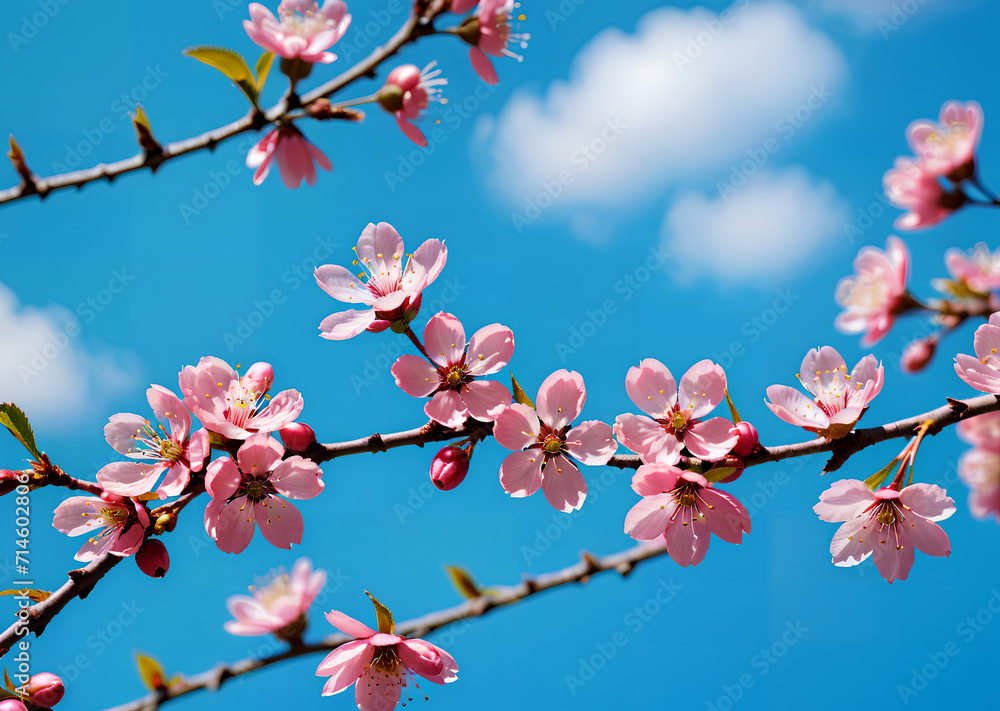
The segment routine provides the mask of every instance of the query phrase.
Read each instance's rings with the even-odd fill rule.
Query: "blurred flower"
[[[346,340],[366,330],[380,331],[401,320],[408,324],[418,314],[421,292],[436,279],[447,262],[447,247],[437,239],[426,240],[411,256],[403,269],[404,243],[397,231],[387,223],[383,222],[376,225],[370,223],[364,230],[355,249],[357,256],[353,266],[361,266],[362,272],[356,275],[340,265],[322,265],[315,270],[314,275],[319,286],[331,296],[341,302],[369,307],[361,310],[348,310],[331,314],[320,324],[321,336],[331,340]]]
[[[481,0],[476,13],[465,20],[459,28],[458,35],[470,45],[470,60],[474,69],[483,81],[489,84],[498,84],[498,77],[490,59],[489,54],[496,57],[511,56],[522,62],[523,57],[511,51],[508,46],[511,40],[526,49],[530,34],[511,34],[510,23],[515,5],[514,0]],[[470,8],[466,2],[458,5],[465,10]]]
[[[961,455],[958,466],[958,474],[966,485],[971,489],[969,497],[969,507],[973,515],[978,518],[985,518],[992,515],[1000,524],[1000,412],[992,412],[958,422],[957,431],[960,438],[975,447]]]
[[[929,172],[945,177],[956,183],[975,175],[975,152],[983,129],[983,113],[979,104],[973,101],[964,104],[958,101],[948,101],[942,106],[938,123],[923,119],[912,122],[907,130],[907,139],[917,158]]]
[[[287,549],[301,541],[304,526],[302,516],[296,507],[282,498],[311,499],[323,490],[322,472],[316,464],[297,455],[282,460],[284,448],[266,433],[258,433],[247,438],[236,454],[238,464],[228,457],[217,459],[207,467],[206,488],[212,498],[205,511],[205,529],[223,552],[240,553],[248,546],[254,534],[255,527],[259,526],[266,540],[276,547]]]
[[[964,381],[976,389],[987,393],[1000,394],[1000,311],[991,315],[988,323],[981,326],[975,331],[974,340],[975,358],[965,354],[958,354],[955,358],[955,371]]]
[[[900,366],[903,372],[910,374],[916,373],[926,368],[933,358],[940,338],[938,334],[934,334],[928,337],[915,340],[906,346],[900,358]]]
[[[287,59],[297,59],[311,63],[330,63],[336,60],[337,55],[326,51],[344,35],[352,18],[347,12],[347,4],[341,0],[326,0],[322,7],[314,0],[283,0],[278,7],[279,20],[265,7],[258,3],[250,3],[249,8],[251,19],[242,21],[244,28],[252,40],[263,48]]]
[[[727,382],[723,368],[707,359],[694,364],[681,379],[679,388],[669,370],[659,360],[648,358],[630,369],[626,378],[626,389],[632,402],[651,417],[626,413],[616,417],[614,431],[622,444],[638,454],[644,463],[658,462],[674,464],[679,461],[682,448],[686,448],[693,456],[711,461],[723,458],[737,442],[737,436],[731,433],[733,422],[721,417],[703,419],[724,399]]]
[[[960,192],[945,191],[941,184],[937,175],[912,158],[899,156],[895,161],[894,168],[887,171],[883,179],[884,190],[891,203],[898,207],[909,211],[894,222],[898,229],[913,230],[931,226],[942,221],[965,203],[965,195]]]
[[[840,279],[836,293],[836,302],[846,310],[835,319],[835,325],[840,331],[850,334],[864,333],[861,343],[864,347],[879,342],[890,331],[896,317],[916,303],[907,293],[910,256],[904,241],[891,235],[887,240],[886,251],[870,246],[862,247],[854,262],[855,275]]]
[[[426,350],[434,364],[429,363],[422,357],[407,354],[400,357],[391,369],[397,385],[410,395],[421,398],[434,395],[424,408],[425,413],[430,419],[450,428],[457,429],[470,417],[486,422],[494,421],[511,401],[511,393],[499,382],[480,379],[497,372],[507,365],[514,351],[514,340],[511,330],[499,324],[483,327],[474,334],[466,347],[465,331],[460,321],[451,314],[440,312],[429,320],[424,330],[424,339]]]
[[[316,164],[328,171],[332,171],[332,164],[327,156],[304,137],[300,131],[291,124],[287,124],[273,130],[249,151],[246,158],[247,167],[256,169],[253,178],[253,183],[258,186],[266,179],[272,164],[276,158],[283,183],[289,188],[294,189],[299,187],[304,179],[310,187],[317,182]]]
[[[955,512],[954,501],[939,486],[920,483],[909,486],[900,491],[885,487],[873,493],[864,482],[857,480],[839,480],[820,496],[820,502],[812,507],[822,521],[844,522],[833,537],[830,549],[834,564],[840,566],[855,566],[874,553],[874,562],[880,574],[890,583],[897,579],[905,580],[914,562],[914,547],[931,556],[949,556],[951,548],[947,534],[934,522],[948,518]]]
[[[151,523],[144,504],[108,494],[107,498],[76,496],[68,498],[58,505],[54,512],[53,526],[61,532],[70,536],[91,535],[75,556],[78,561],[89,562],[107,553],[121,557],[129,556],[135,553],[143,543],[145,531]]]
[[[225,630],[234,635],[251,636],[278,633],[284,630],[288,634],[280,635],[284,640],[301,634],[309,608],[325,584],[327,577],[326,571],[318,570],[314,572],[311,559],[303,557],[295,562],[290,575],[282,568],[250,595],[233,595],[228,598],[226,606],[235,619],[225,622]]]
[[[968,252],[953,247],[946,252],[945,259],[946,265],[954,281],[965,286],[979,295],[986,296],[992,291],[1000,289],[1000,247],[991,254],[988,246],[981,242]],[[941,289],[946,292],[954,290],[948,289]]]
[[[169,424],[169,434],[161,423],[157,432],[149,421],[136,414],[120,413],[112,416],[104,429],[106,441],[118,452],[133,459],[151,460],[155,463],[117,462],[108,464],[97,473],[97,480],[106,491],[124,496],[137,496],[151,491],[161,473],[167,474],[156,491],[160,498],[179,495],[190,481],[190,471],[201,471],[204,458],[210,453],[209,435],[204,427],[189,436],[192,420],[187,408],[170,390],[158,385],[154,385],[147,390],[147,400],[157,419]]]
[[[377,95],[380,105],[395,116],[399,127],[408,138],[422,147],[427,147],[427,140],[420,130],[409,121],[419,117],[430,101],[440,101],[441,86],[446,85],[448,80],[440,76],[441,70],[436,68],[438,63],[434,60],[421,71],[415,65],[409,64],[398,66],[391,71],[384,86]]]
[[[572,422],[580,413],[587,397],[583,378],[577,373],[563,369],[550,374],[540,386],[536,400],[537,411],[521,403],[512,404],[500,414],[494,425],[493,434],[500,445],[515,452],[506,457],[500,468],[500,480],[505,492],[516,498],[531,496],[541,487],[548,502],[559,511],[565,512],[580,509],[586,497],[588,487],[573,460],[592,466],[606,465],[617,448],[611,426],[596,420],[586,421],[570,428]]]
[[[186,407],[201,420],[207,429],[230,439],[245,439],[255,432],[273,432],[292,422],[300,413],[304,404],[302,397],[295,389],[285,390],[272,397],[266,407],[267,394],[273,382],[273,370],[269,364],[262,362],[254,364],[243,377],[224,361],[215,357],[202,357],[197,366],[186,366],[178,376]]]
[[[726,541],[736,544],[741,543],[743,533],[750,533],[751,525],[748,513],[735,497],[714,488],[714,484],[698,473],[681,470],[669,464],[655,463],[640,465],[632,480],[632,489],[644,498],[630,510],[626,517],[624,532],[637,540],[653,540],[660,536],[664,537],[669,555],[681,566],[696,565],[702,561],[708,549],[712,533]]]
[[[765,402],[775,415],[787,422],[830,439],[836,439],[848,434],[880,391],[884,381],[884,370],[873,354],[862,358],[849,374],[841,354],[829,346],[810,350],[803,360],[798,377],[802,386],[812,395],[812,400],[790,386],[772,385],[766,390],[771,402]]]

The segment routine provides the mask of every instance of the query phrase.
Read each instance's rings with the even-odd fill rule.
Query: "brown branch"
[[[446,441],[470,436],[476,441],[482,441],[492,433],[492,424],[469,419],[461,428],[451,429],[432,421],[419,428],[385,435],[377,433],[351,441],[329,444],[316,444],[301,455],[319,464],[337,458],[354,454],[383,452],[398,447],[412,445],[422,447],[427,443]]]
[[[256,109],[244,117],[226,125],[190,138],[163,145],[161,153],[155,154],[143,150],[129,158],[91,168],[45,177],[32,175],[17,186],[0,191],[0,204],[11,202],[37,194],[42,200],[51,192],[72,187],[80,188],[85,184],[103,179],[111,182],[120,175],[148,167],[154,172],[160,165],[183,155],[205,149],[213,150],[221,142],[251,130],[257,130],[285,115],[291,109],[308,105],[318,99],[329,96],[363,77],[374,78],[377,67],[407,44],[434,33],[433,20],[446,10],[446,2],[435,0],[423,8],[422,12],[413,14],[387,43],[378,47],[366,58],[350,69],[306,94],[295,106],[291,106],[287,98],[262,113]]]
[[[520,584],[490,588],[489,592],[464,603],[397,624],[396,634],[414,638],[423,637],[436,630],[462,620],[479,617],[494,609],[509,605],[549,589],[573,583],[585,583],[594,575],[613,570],[626,577],[639,562],[665,554],[666,547],[654,544],[642,543],[623,551],[598,558],[584,551],[579,563],[534,578],[525,576]],[[171,700],[201,689],[216,690],[228,679],[255,671],[288,659],[327,652],[355,639],[343,634],[331,634],[318,643],[306,644],[264,658],[249,658],[229,664],[223,664],[212,669],[181,680],[164,690],[116,707],[108,711],[150,711]]]

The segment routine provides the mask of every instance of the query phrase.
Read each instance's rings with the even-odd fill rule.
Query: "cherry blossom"
[[[830,549],[833,563],[839,566],[854,566],[874,554],[874,562],[880,574],[889,582],[906,579],[913,564],[915,547],[932,556],[949,556],[951,548],[947,534],[934,522],[949,518],[955,511],[954,503],[939,486],[921,483],[913,484],[900,491],[884,487],[874,492],[862,481],[844,479],[836,482],[820,496],[820,502],[813,507],[820,519],[829,522],[844,522],[833,538]]]
[[[703,419],[724,399],[727,383],[724,369],[707,359],[694,364],[681,379],[679,388],[669,370],[659,360],[648,358],[629,370],[626,380],[626,389],[632,402],[650,417],[629,413],[618,415],[614,430],[623,445],[636,452],[645,463],[658,462],[673,464],[678,463],[683,447],[696,457],[711,461],[719,460],[729,452],[737,442],[737,435],[730,432],[734,423],[722,417]]]
[[[524,58],[510,50],[508,46],[512,41],[525,49],[530,38],[529,34],[510,33],[510,23],[515,5],[514,0],[481,0],[476,13],[465,20],[457,32],[470,46],[470,60],[475,71],[483,81],[489,84],[498,84],[498,77],[489,56],[499,57],[510,56],[520,61]],[[463,10],[471,9],[471,5],[463,2],[459,5]]]
[[[885,251],[875,247],[867,246],[861,249],[854,262],[855,275],[841,279],[837,286],[836,297],[837,303],[845,309],[835,320],[835,325],[840,331],[850,334],[864,333],[861,344],[868,347],[881,340],[891,330],[895,317],[916,303],[907,293],[910,258],[909,252],[904,242],[896,236],[889,236]]]
[[[964,104],[958,101],[949,101],[942,106],[938,122],[923,120],[914,121],[907,129],[907,140],[922,165],[929,171],[937,175],[944,176],[956,183],[973,176],[975,172],[975,151],[981,136],[983,125],[983,113],[979,104],[973,101]]]
[[[326,583],[327,575],[325,570],[313,571],[312,562],[307,558],[300,558],[294,565],[290,575],[282,569],[273,575],[266,583],[259,585],[252,595],[235,595],[228,598],[226,606],[235,619],[225,622],[224,629],[231,634],[249,636],[277,633],[284,639],[300,635],[305,627],[305,618],[309,608]]]
[[[440,76],[441,70],[436,68],[438,62],[432,61],[421,72],[416,65],[409,64],[398,66],[389,73],[386,83],[377,95],[380,105],[395,116],[398,126],[407,137],[419,146],[424,147],[428,145],[426,138],[419,128],[409,122],[419,117],[422,111],[427,108],[430,101],[440,101],[441,86],[448,84],[447,79]]]
[[[433,364],[420,357],[408,354],[400,357],[392,367],[392,373],[398,386],[414,397],[433,396],[424,408],[425,414],[431,419],[453,429],[459,428],[469,416],[482,421],[494,421],[511,401],[511,395],[507,388],[498,382],[481,379],[497,372],[506,366],[513,354],[514,340],[511,330],[499,324],[492,324],[477,331],[466,346],[465,331],[460,321],[453,315],[442,312],[429,319],[424,331],[425,348]]]
[[[327,620],[339,630],[358,639],[339,646],[323,659],[316,671],[317,676],[329,677],[323,688],[322,696],[336,695],[354,684],[356,705],[362,711],[391,711],[400,700],[403,688],[414,682],[413,676],[418,675],[436,684],[443,685],[457,680],[458,665],[450,654],[435,645],[420,639],[411,639],[395,634],[391,614],[372,597],[379,614],[379,631],[375,630],[341,612],[334,610],[326,614]]]
[[[548,502],[559,511],[567,512],[581,508],[587,493],[587,486],[574,461],[593,466],[605,465],[617,449],[611,426],[597,420],[585,421],[571,428],[571,423],[581,412],[586,399],[586,391],[583,379],[578,373],[562,369],[548,376],[538,390],[536,410],[524,404],[514,403],[502,412],[494,424],[493,435],[500,445],[515,452],[506,457],[500,468],[500,481],[506,493],[516,498],[531,496],[541,488]]]
[[[813,399],[790,387],[783,385],[771,385],[766,392],[771,401],[766,403],[775,415],[787,422],[830,439],[836,439],[848,434],[883,387],[884,369],[873,354],[862,358],[849,374],[842,356],[831,346],[809,350],[803,361],[798,377],[802,386],[812,395]]]
[[[396,230],[390,224],[382,222],[377,225],[370,223],[364,230],[355,249],[357,257],[353,266],[361,266],[362,272],[356,274],[339,265],[322,265],[313,272],[318,285],[331,296],[341,302],[368,307],[360,310],[346,310],[329,315],[320,325],[321,336],[331,340],[346,340],[366,330],[378,332],[401,320],[407,323],[415,317],[418,310],[422,291],[436,279],[447,261],[447,247],[437,239],[426,240],[411,256],[403,268],[404,243]]]
[[[54,511],[53,526],[61,532],[70,536],[89,535],[88,539],[74,557],[80,562],[90,562],[107,553],[121,557],[132,556],[143,543],[146,529],[151,525],[148,512],[142,503],[111,494],[104,494],[106,498],[79,496],[70,497],[59,504]]]
[[[718,489],[701,474],[683,470],[666,463],[641,464],[632,479],[632,489],[643,498],[626,515],[624,532],[637,540],[653,540],[663,535],[667,548],[667,553],[682,567],[700,564],[707,552],[712,534],[734,544],[742,543],[742,533],[750,533],[751,525],[748,513],[736,498]]]
[[[994,517],[1000,524],[1000,412],[992,412],[958,422],[957,431],[960,438],[974,447],[963,454],[958,462],[958,473],[964,483],[970,488],[969,507],[972,514],[978,518]]]
[[[953,279],[979,295],[986,296],[992,291],[1000,289],[1000,246],[992,254],[985,243],[981,242],[968,252],[954,248],[949,249],[945,255],[946,265]]]
[[[976,357],[964,354],[960,354],[955,357],[955,369],[959,377],[974,388],[987,393],[1000,394],[1000,310],[990,316],[988,323],[981,326],[976,330],[974,337],[974,346]]]
[[[316,164],[328,171],[332,171],[332,163],[324,153],[304,137],[300,130],[290,124],[285,124],[269,133],[247,153],[246,167],[256,169],[253,176],[253,185],[260,185],[268,175],[272,164],[276,158],[282,180],[287,187],[293,189],[298,188],[304,179],[310,187],[317,182]]]
[[[297,59],[310,63],[330,63],[336,60],[337,55],[326,51],[344,35],[351,21],[351,15],[347,13],[347,4],[341,0],[326,0],[322,6],[314,0],[282,0],[278,8],[278,18],[260,3],[250,3],[249,8],[251,19],[242,21],[244,28],[252,40],[266,50],[274,53],[285,59]]]
[[[884,190],[891,203],[898,207],[909,211],[897,219],[894,224],[898,229],[913,230],[931,226],[940,223],[960,207],[965,201],[964,194],[945,190],[939,181],[939,176],[915,160],[908,157],[898,157],[893,168],[887,171],[883,179]]]
[[[231,439],[245,439],[255,432],[273,432],[294,421],[301,411],[304,404],[302,397],[295,389],[285,390],[272,397],[266,405],[267,394],[273,382],[273,370],[268,363],[255,363],[242,377],[224,361],[215,357],[202,357],[197,366],[186,366],[179,375],[180,387],[184,396],[184,403],[201,421],[207,429]]]
[[[316,464],[297,455],[282,460],[284,449],[275,439],[262,432],[247,438],[238,451],[236,463],[229,457],[217,459],[207,467],[206,488],[212,499],[205,511],[205,529],[223,552],[240,553],[248,546],[258,525],[266,540],[276,547],[287,549],[301,541],[304,526],[302,516],[296,507],[282,497],[293,499],[311,499],[323,490],[322,472]]]
[[[210,449],[208,431],[202,427],[189,436],[192,421],[188,410],[176,395],[162,386],[154,385],[147,390],[147,399],[157,419],[169,424],[169,434],[162,423],[156,430],[150,421],[136,414],[120,413],[111,417],[104,429],[105,439],[118,452],[133,459],[150,460],[154,463],[117,462],[106,465],[97,474],[97,480],[106,491],[123,496],[137,496],[151,491],[160,474],[166,473],[156,493],[161,498],[179,495],[189,483],[191,471],[199,472]]]

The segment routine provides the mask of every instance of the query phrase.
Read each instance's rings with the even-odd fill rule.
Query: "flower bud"
[[[910,343],[903,351],[900,361],[900,366],[903,372],[911,374],[921,371],[929,364],[935,353],[937,345],[937,338],[933,336],[916,340]]]
[[[280,429],[279,432],[281,439],[287,449],[297,452],[303,452],[307,450],[316,443],[316,437],[314,432],[311,427],[304,423],[298,422],[293,422]]]
[[[7,699],[0,702],[0,711],[27,711],[26,706],[21,701],[14,699]]]
[[[163,543],[157,539],[148,539],[140,548],[135,555],[136,562],[141,571],[150,577],[163,578],[169,569],[169,556]]]
[[[56,705],[63,697],[65,690],[62,678],[52,673],[44,672],[33,675],[29,680],[25,688],[28,695],[28,701],[35,706],[50,708]]]
[[[717,483],[730,483],[741,477],[745,469],[743,460],[739,457],[731,454],[725,456],[722,460],[716,462],[713,468],[736,468],[732,474],[721,480]]]
[[[244,377],[245,382],[251,385],[258,394],[264,394],[269,391],[273,382],[274,375],[272,366],[268,363],[264,362],[259,362],[252,365]]]
[[[153,527],[153,531],[156,535],[160,535],[164,532],[172,532],[176,526],[177,520],[177,515],[171,512],[162,514],[155,520]]]
[[[391,113],[395,113],[403,108],[404,91],[397,83],[388,83],[379,90],[376,96],[378,103],[387,111]]]
[[[7,494],[14,490],[19,485],[18,472],[4,469],[0,469],[0,496]]]
[[[437,453],[432,461],[430,469],[431,480],[435,486],[441,490],[447,491],[453,489],[462,483],[468,472],[470,463],[469,455],[464,448],[453,446],[446,446]]]
[[[373,333],[380,333],[389,328],[393,321],[382,319],[376,319],[366,327],[366,331]]]
[[[744,421],[737,424],[729,431],[730,435],[737,436],[737,441],[731,451],[739,457],[746,457],[752,454],[758,446],[759,440],[758,434],[754,426],[748,422]]]

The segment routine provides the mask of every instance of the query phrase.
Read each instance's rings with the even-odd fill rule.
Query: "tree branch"
[[[37,194],[42,200],[51,192],[72,187],[80,188],[85,184],[103,179],[111,182],[120,175],[149,167],[153,172],[162,164],[180,156],[205,149],[213,150],[221,142],[250,130],[257,130],[283,116],[292,108],[285,99],[261,114],[256,108],[246,116],[226,125],[193,137],[164,145],[160,154],[148,154],[143,150],[134,156],[115,162],[43,178],[32,175],[30,180],[23,180],[20,185],[0,191],[0,205]],[[433,20],[445,11],[445,3],[441,0],[435,0],[425,5],[421,12],[413,14],[387,43],[378,47],[366,58],[350,69],[303,96],[299,106],[306,106],[318,99],[329,96],[365,76],[374,78],[377,67],[407,44],[427,35],[434,34]]]
[[[664,546],[641,543],[626,550],[602,557],[596,557],[584,552],[579,563],[534,578],[525,576],[520,584],[490,588],[490,592],[458,605],[398,624],[396,630],[397,634],[413,638],[423,637],[433,631],[462,620],[479,617],[494,609],[506,606],[553,588],[573,583],[586,583],[591,576],[613,570],[625,577],[641,562],[667,553]],[[216,690],[228,679],[252,672],[288,659],[327,652],[355,639],[343,634],[331,634],[318,643],[300,645],[265,658],[249,658],[229,664],[225,664],[182,680],[166,689],[109,710],[114,711],[150,711],[171,700],[201,689]]]

